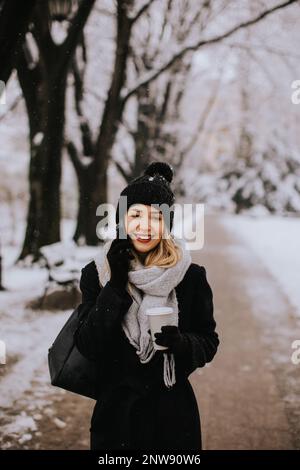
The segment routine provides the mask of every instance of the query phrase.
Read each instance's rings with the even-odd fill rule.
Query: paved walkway
[[[291,449],[300,447],[299,437],[300,433],[299,414],[300,410],[299,395],[299,380],[300,366],[291,365],[291,343],[297,336],[295,329],[296,320],[288,300],[282,295],[276,282],[241,242],[226,232],[217,218],[210,216],[205,219],[205,240],[204,249],[193,253],[193,260],[206,267],[208,279],[213,289],[214,296],[215,314],[221,341],[218,352],[211,364],[193,373],[190,379],[196,394],[201,414],[204,449]]]

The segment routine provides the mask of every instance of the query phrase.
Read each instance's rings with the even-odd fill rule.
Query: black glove
[[[180,332],[177,326],[173,325],[167,325],[161,327],[161,332],[156,333],[154,334],[155,338],[155,343],[159,345],[168,347],[168,352],[177,354],[178,355],[184,355],[189,351],[190,347],[188,338],[185,334]]]
[[[110,248],[107,255],[108,262],[110,266],[111,274],[110,282],[111,286],[121,290],[125,289],[128,279],[128,272],[130,264],[130,259],[134,258],[130,248],[134,247],[133,246],[130,238],[125,239],[119,239],[117,238],[112,241]]]

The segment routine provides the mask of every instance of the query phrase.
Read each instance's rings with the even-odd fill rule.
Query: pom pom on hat
[[[170,184],[173,178],[173,170],[171,166],[167,163],[163,162],[152,162],[146,169],[144,173],[146,175],[153,176],[157,174],[164,177]]]

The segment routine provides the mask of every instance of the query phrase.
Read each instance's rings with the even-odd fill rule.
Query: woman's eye
[[[152,215],[151,220],[157,221],[159,221],[163,218],[162,217],[161,215],[156,215],[158,216],[153,216]],[[134,218],[141,217],[141,215],[139,214],[130,214],[129,217]]]

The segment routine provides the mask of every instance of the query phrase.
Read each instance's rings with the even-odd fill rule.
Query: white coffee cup
[[[174,312],[172,307],[154,307],[146,309],[146,313],[149,317],[150,326],[151,334],[154,346],[154,349],[159,350],[164,350],[169,348],[164,346],[158,345],[155,341],[156,337],[153,335],[156,333],[161,332],[161,327],[167,325],[176,325],[176,316]]]

